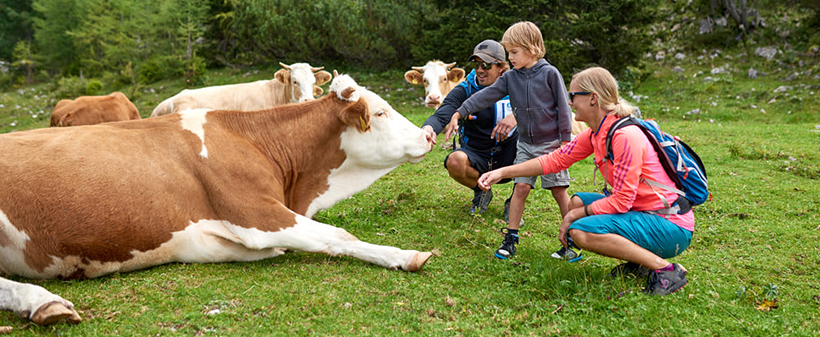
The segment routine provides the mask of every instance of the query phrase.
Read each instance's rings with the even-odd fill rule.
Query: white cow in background
[[[321,70],[325,67],[313,67],[306,63],[295,63],[291,65],[280,63],[283,68],[276,72],[273,80],[265,80],[247,83],[208,87],[197,89],[187,89],[159,104],[152,113],[151,117],[161,116],[182,111],[187,109],[200,108],[220,109],[246,111],[260,110],[290,103],[299,103],[309,101],[322,94],[323,90],[319,86],[330,81],[332,76],[329,72]]]
[[[457,62],[446,64],[441,61],[429,61],[424,67],[412,67],[413,70],[407,71],[404,75],[407,82],[416,85],[423,84],[425,91],[425,98],[424,102],[427,107],[437,108],[450,91],[453,88],[464,80],[466,74],[464,69],[458,68],[452,68]]]

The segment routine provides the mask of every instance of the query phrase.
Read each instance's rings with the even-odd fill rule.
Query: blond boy
[[[514,24],[504,33],[501,43],[508,52],[508,58],[514,69],[505,73],[491,86],[473,95],[458,108],[456,112],[466,117],[485,108],[505,96],[509,96],[519,132],[519,140],[517,146],[516,164],[554,151],[571,141],[571,112],[568,102],[566,87],[559,71],[544,59],[545,51],[542,34],[535,24],[526,21]],[[514,191],[509,203],[505,205],[505,215],[508,215],[508,226],[503,244],[494,254],[497,258],[506,259],[515,254],[519,228],[523,221],[522,217],[529,191],[534,188],[537,177],[517,177],[515,181]],[[550,190],[563,216],[568,212],[569,197],[567,193],[570,178],[567,170],[555,174],[541,175],[542,188]],[[500,124],[492,131],[491,138],[509,133],[509,124]]]

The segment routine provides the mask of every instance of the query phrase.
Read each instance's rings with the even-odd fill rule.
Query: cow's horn
[[[417,72],[421,72],[423,71],[423,67],[417,67],[413,66],[415,67],[410,67],[414,70],[419,71]]]
[[[316,72],[324,69],[324,67],[311,67],[311,70],[312,72]]]
[[[336,78],[340,75],[339,74],[335,68],[333,71],[333,77]]]
[[[291,67],[281,62],[279,62],[280,66],[281,66],[286,69],[290,71],[291,69]]]
[[[449,70],[451,68],[456,65],[457,62],[452,62],[454,63],[450,63],[445,65],[445,69]]]

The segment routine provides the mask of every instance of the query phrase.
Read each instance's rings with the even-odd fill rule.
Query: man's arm
[[[429,117],[422,125],[422,129],[428,128],[436,134],[440,133],[450,121],[457,108],[467,99],[466,91],[463,86],[459,85],[450,91],[443,101],[442,105],[438,108],[434,114]]]

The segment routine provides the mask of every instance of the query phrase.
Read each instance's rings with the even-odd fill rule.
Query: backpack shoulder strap
[[[606,140],[606,153],[605,160],[609,160],[611,163],[614,159],[612,148],[612,139],[616,131],[626,126],[631,125],[638,125],[640,128],[640,121],[630,116],[619,118],[612,126],[611,126],[607,133]]]

